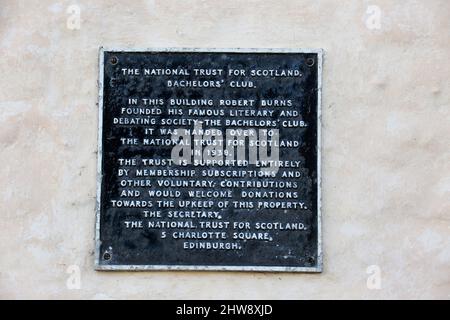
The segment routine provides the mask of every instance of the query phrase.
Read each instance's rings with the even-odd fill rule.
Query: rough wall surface
[[[337,1],[331,0],[297,1],[132,0],[124,2],[75,0],[71,1],[42,0],[36,1],[0,0],[0,154],[2,161],[0,172],[0,298],[100,298],[168,298],[221,299],[236,298],[263,299],[342,298],[450,298],[450,102],[449,78],[450,72],[450,2],[446,0],[412,1]],[[324,272],[319,274],[180,272],[107,273],[94,271],[94,236],[96,180],[98,48],[102,45],[137,47],[262,47],[282,48],[309,47],[325,49],[323,96],[323,187],[323,228]]]

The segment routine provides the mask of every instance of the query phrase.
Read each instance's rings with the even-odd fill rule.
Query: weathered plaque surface
[[[99,148],[96,238],[96,269],[101,270],[219,270],[320,272],[322,264],[320,230],[320,99],[322,50],[224,49],[220,50],[186,49],[112,50],[101,48],[100,53]]]

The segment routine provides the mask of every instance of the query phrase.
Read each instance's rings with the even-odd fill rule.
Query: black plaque
[[[180,49],[112,50],[101,48],[100,54],[98,182],[96,236],[96,269],[101,270],[219,270],[320,272],[322,264],[320,229],[320,99],[322,50],[231,49],[227,50]]]

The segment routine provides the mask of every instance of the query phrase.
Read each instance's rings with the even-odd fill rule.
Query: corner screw
[[[117,57],[116,56],[112,56],[114,57],[111,57],[110,62],[112,65],[116,65],[118,62],[119,61]]]
[[[310,58],[312,57],[306,59],[306,65],[310,67],[312,67],[315,63],[315,62],[314,58]]]

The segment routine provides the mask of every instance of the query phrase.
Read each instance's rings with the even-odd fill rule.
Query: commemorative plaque
[[[295,49],[164,49],[122,50],[101,48],[100,53],[98,181],[96,223],[96,269],[101,270],[208,270],[320,272],[322,265],[320,226],[320,106],[322,51]]]

